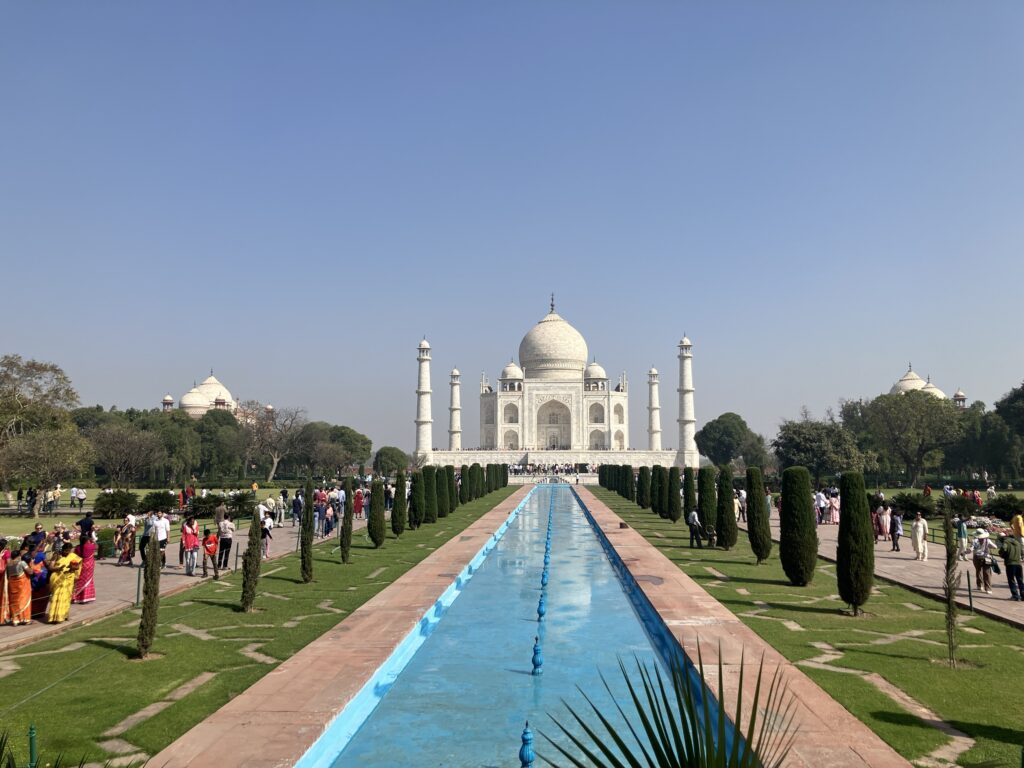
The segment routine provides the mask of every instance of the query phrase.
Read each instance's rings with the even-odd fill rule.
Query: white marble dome
[[[552,310],[525,335],[520,343],[519,352],[520,363],[531,378],[542,379],[555,379],[580,378],[587,364],[588,348],[583,336],[572,326],[560,316]]]
[[[210,409],[211,404],[207,397],[195,386],[181,397],[179,404],[180,409],[184,410],[188,415],[197,418],[201,417],[206,411]]]
[[[594,360],[585,368],[584,379],[591,379],[606,380],[608,377],[604,368]]]
[[[911,391],[921,390],[925,388],[927,382],[915,373],[912,368],[908,368],[908,370],[893,386],[890,390],[890,394],[902,394]]]
[[[946,399],[946,394],[930,381],[930,376],[920,391],[930,394],[939,399]]]
[[[235,408],[235,402],[231,394],[223,384],[211,373],[198,387],[198,391],[207,398],[208,404],[212,404],[221,399],[226,406],[232,410]]]
[[[501,379],[510,380],[520,380],[524,378],[523,370],[513,361],[510,361],[503,369],[500,376]]]

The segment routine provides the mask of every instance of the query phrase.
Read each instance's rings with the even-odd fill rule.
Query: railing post
[[[38,764],[37,733],[34,724],[30,724],[28,732],[29,748],[29,761],[28,768],[36,768]]]
[[[135,607],[138,607],[141,603],[141,591],[142,575],[144,567],[144,564],[137,569],[137,587],[136,594]]]
[[[535,756],[533,745],[534,738],[527,721],[521,737],[522,745],[519,752],[520,768],[533,768]]]

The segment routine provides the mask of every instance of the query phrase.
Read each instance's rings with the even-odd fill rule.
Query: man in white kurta
[[[913,545],[917,560],[926,561],[928,554],[928,544],[927,540],[928,528],[926,520],[925,521],[919,511],[911,525],[911,536]]]

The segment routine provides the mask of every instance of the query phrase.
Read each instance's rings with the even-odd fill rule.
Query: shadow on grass
[[[1005,728],[989,724],[957,720],[945,720],[947,724],[975,739],[982,738],[1008,745],[1019,749],[1024,741],[1024,735],[1022,731]],[[909,727],[932,730],[933,726],[910,713],[886,711],[876,711],[871,713],[872,717],[878,720],[903,727]],[[988,768],[996,764],[989,762],[961,763],[966,768]]]
[[[198,598],[193,600],[194,603],[215,607],[230,609],[233,613],[243,613],[242,609],[239,603],[234,601],[216,600]]]
[[[129,641],[121,642],[100,638],[93,638],[85,640],[85,642],[92,645],[114,651],[128,658],[138,658],[138,652],[137,645]]]

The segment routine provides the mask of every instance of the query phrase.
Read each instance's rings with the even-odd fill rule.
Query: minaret
[[[449,440],[448,451],[461,451],[461,416],[460,371],[455,367],[450,373],[450,401]]]
[[[425,337],[418,345],[418,363],[419,371],[417,393],[416,442],[414,457],[418,462],[429,464],[432,456],[432,428],[431,405],[430,370],[430,346]]]
[[[649,423],[648,430],[649,436],[648,449],[652,451],[662,451],[660,408],[659,383],[658,372],[653,366],[648,373],[649,393]]]
[[[695,442],[696,422],[694,404],[694,389],[692,371],[692,342],[684,335],[678,345],[679,373],[679,387],[677,391],[679,395],[679,434],[678,463],[682,466],[699,467],[699,454]]]

